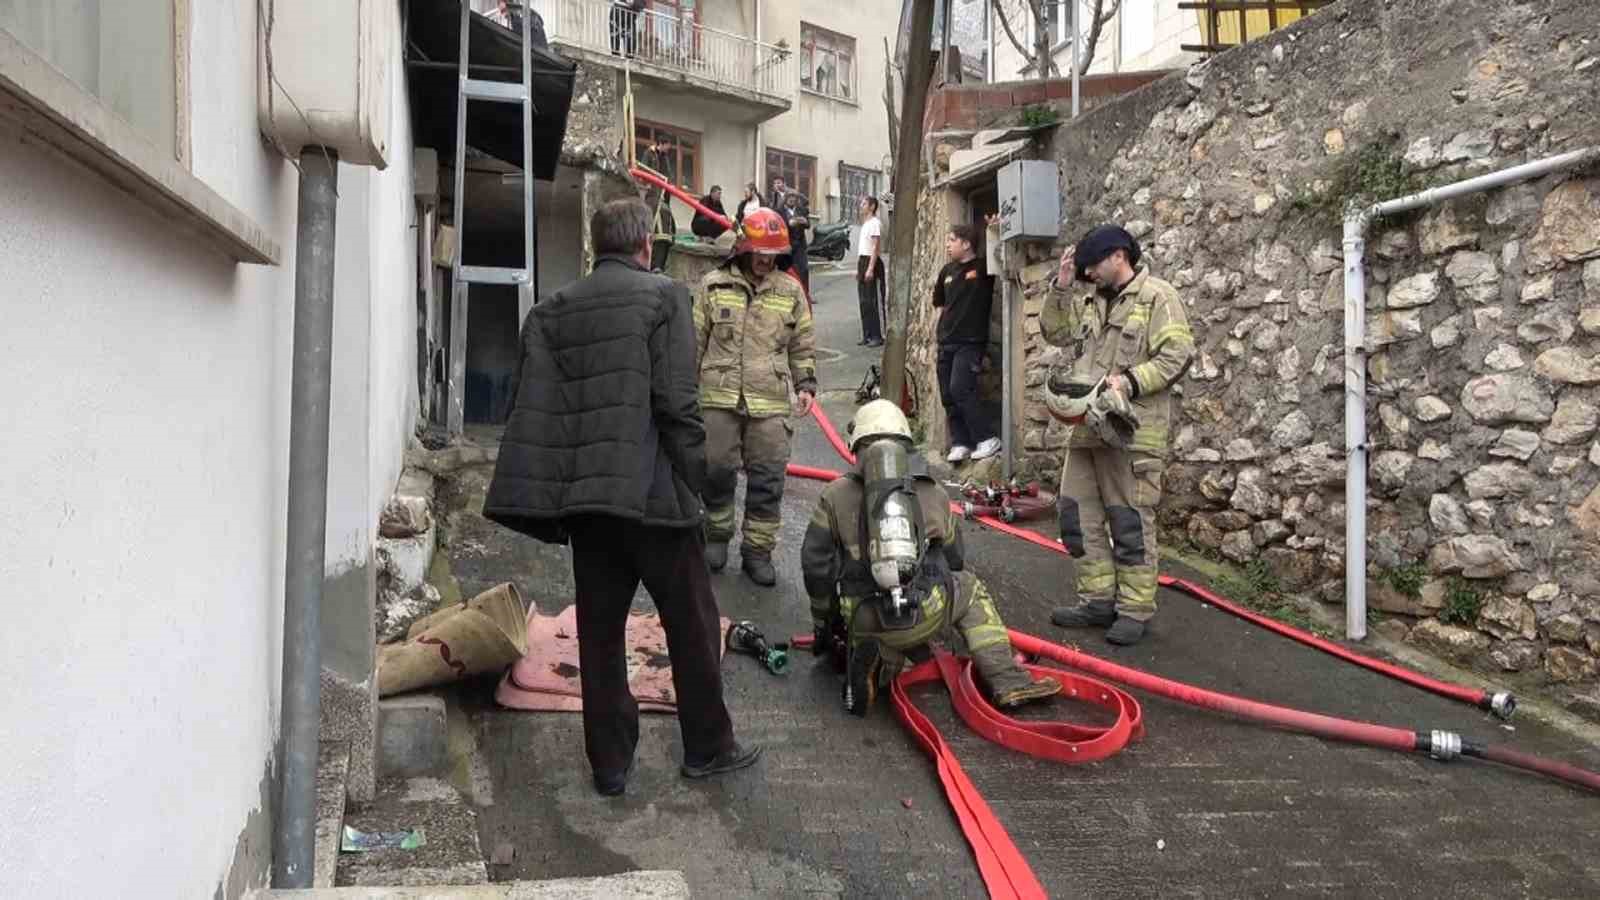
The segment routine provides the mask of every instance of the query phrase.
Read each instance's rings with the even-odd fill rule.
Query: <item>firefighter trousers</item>
[[[953,631],[959,635],[989,691],[995,695],[1030,685],[1034,679],[1015,662],[1006,628],[995,607],[992,596],[983,582],[969,571],[954,572],[955,596],[947,599],[944,585],[936,587],[924,602],[916,624],[904,629],[885,629],[877,602],[842,604],[842,613],[850,624],[849,639],[852,646],[869,639],[878,641],[883,663],[882,676],[891,677],[898,672],[908,654]]]
[[[1143,622],[1155,615],[1159,557],[1154,512],[1161,495],[1162,460],[1155,455],[1105,447],[1069,449],[1062,473],[1058,505],[1062,540],[1076,565],[1076,592],[1081,603],[1114,601],[1118,614]]]
[[[704,409],[703,414],[707,443],[708,478],[704,498],[708,515],[706,533],[708,543],[727,543],[733,538],[735,519],[735,496],[738,474],[742,468],[746,477],[741,553],[754,556],[771,556],[781,521],[781,506],[790,452],[791,429],[784,416],[757,418],[724,409]]]

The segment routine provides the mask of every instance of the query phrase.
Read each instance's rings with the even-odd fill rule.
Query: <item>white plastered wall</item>
[[[297,174],[262,143],[255,119],[256,6],[251,0],[190,3],[192,164],[195,175],[258,223],[283,251],[279,267],[238,265],[95,176],[0,125],[0,271],[5,272],[0,377],[10,386],[0,400],[0,490],[10,511],[0,522],[0,580],[6,600],[8,653],[0,654],[0,738],[8,769],[0,784],[0,883],[8,897],[211,898],[237,863],[258,873],[266,855],[259,843],[237,856],[247,823],[260,820],[278,726],[287,483]],[[365,508],[354,514],[371,524],[395,479],[414,404],[414,262],[409,263],[409,150],[393,154],[389,173],[371,176],[371,238],[352,251],[368,259],[372,306],[362,363],[368,396],[366,463],[349,464],[336,440],[334,496],[351,496],[350,479],[359,479]]]

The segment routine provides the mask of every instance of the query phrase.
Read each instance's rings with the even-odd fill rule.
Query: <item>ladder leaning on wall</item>
[[[530,58],[530,15],[521,16],[520,83],[470,78],[469,51],[472,12],[468,0],[461,0],[454,172],[453,220],[455,239],[452,267],[447,428],[450,439],[458,438],[464,431],[464,413],[469,292],[470,285],[509,285],[518,288],[518,318],[519,326],[533,305],[537,288],[537,262],[535,254],[536,215],[532,152],[532,68]],[[465,191],[467,119],[471,102],[490,102],[520,105],[523,113],[522,241],[524,250],[524,264],[521,268],[473,266],[463,264],[465,243]]]

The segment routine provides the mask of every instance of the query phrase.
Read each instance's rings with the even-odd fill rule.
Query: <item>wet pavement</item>
[[[1078,767],[1040,761],[988,744],[957,721],[941,688],[915,692],[1052,897],[1416,897],[1440,892],[1460,897],[1600,897],[1600,797],[1472,760],[1449,763],[1275,731],[1144,695],[1148,736],[1107,761]],[[492,870],[495,879],[604,875],[634,869],[682,869],[696,897],[978,897],[984,888],[930,762],[883,703],[864,721],[842,712],[837,675],[800,652],[785,675],[772,676],[747,656],[724,660],[725,689],[741,740],[765,744],[764,760],[743,773],[691,783],[677,773],[681,750],[672,716],[645,716],[635,776],[623,798],[603,799],[591,789],[578,716],[496,710],[486,682],[463,694],[486,778],[479,819],[483,846],[515,845],[515,863]],[[1163,675],[1271,702],[1408,728],[1441,728],[1600,769],[1600,750],[1529,720],[1508,729],[1485,714],[1360,670],[1165,590],[1153,634],[1136,648],[1112,648],[1094,631],[1066,632],[1049,625],[1049,610],[1070,598],[1070,569],[1064,557],[967,525],[968,566],[990,583],[1008,625]],[[571,576],[562,553],[490,525],[475,515],[489,469],[461,469],[444,497],[462,508],[446,520],[453,571],[467,595],[510,579],[546,612],[571,602]],[[739,573],[736,540],[729,567],[713,579],[725,617],[754,619],[774,640],[809,629],[808,606],[798,571],[798,545],[821,484],[791,479],[785,498],[776,588],[759,588]],[[853,410],[855,389],[872,357],[860,346],[852,276],[818,273],[815,280],[824,408],[841,429]],[[834,469],[842,465],[814,424],[797,424],[794,461]],[[1054,717],[1094,717],[1061,701],[1041,711]]]

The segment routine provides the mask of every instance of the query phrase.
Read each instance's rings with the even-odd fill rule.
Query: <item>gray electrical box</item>
[[[1051,160],[1016,160],[1001,168],[997,174],[998,199],[1001,241],[1032,238],[1054,239],[1059,236],[1060,201],[1057,163]]]

